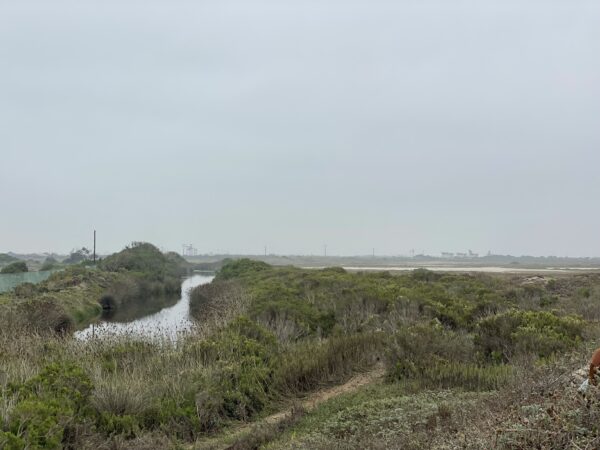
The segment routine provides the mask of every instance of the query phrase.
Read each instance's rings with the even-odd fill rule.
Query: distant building
[[[198,254],[198,250],[195,248],[194,248],[192,244],[186,245],[188,244],[183,244],[182,247],[183,248],[182,255],[185,256],[197,256]]]
[[[454,253],[447,252],[443,252],[441,254],[443,259],[444,258],[453,258],[455,256]]]

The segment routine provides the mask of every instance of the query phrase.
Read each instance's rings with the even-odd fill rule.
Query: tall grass
[[[308,391],[328,382],[340,380],[357,370],[364,369],[371,366],[383,356],[385,337],[382,333],[369,333],[355,335],[334,337],[318,342],[313,341],[303,342],[290,348],[280,356],[274,378],[277,389],[283,393],[300,393]]]

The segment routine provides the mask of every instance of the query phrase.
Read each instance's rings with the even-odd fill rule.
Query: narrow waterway
[[[190,315],[190,292],[194,287],[211,282],[214,276],[210,275],[193,275],[183,281],[180,299],[176,303],[157,312],[139,317],[132,320],[125,320],[119,316],[118,311],[114,315],[104,314],[99,322],[93,324],[86,328],[75,333],[75,338],[82,340],[97,339],[109,337],[126,335],[138,338],[176,340],[181,334],[190,330],[194,325]],[[145,308],[140,304],[139,311],[144,315]]]

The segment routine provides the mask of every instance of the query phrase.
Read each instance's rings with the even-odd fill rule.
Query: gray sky
[[[117,251],[132,240],[146,240],[168,249],[180,250],[182,243],[193,243],[202,252],[262,253],[264,244],[273,253],[319,254],[326,242],[330,254],[395,254],[473,250],[515,254],[600,256],[600,12],[599,1],[521,1],[239,0],[72,0],[0,0],[0,251],[65,251],[90,243],[93,228],[99,231],[99,252]]]

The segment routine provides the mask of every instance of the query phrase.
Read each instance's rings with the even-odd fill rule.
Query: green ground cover
[[[191,295],[192,313],[200,319],[198,327],[174,346],[164,342],[144,342],[125,336],[110,340],[81,342],[65,337],[0,326],[0,445],[9,448],[198,448],[327,448],[523,448],[532,448],[572,442],[591,443],[595,432],[594,418],[600,408],[576,404],[575,389],[568,384],[568,374],[584,364],[599,335],[597,321],[600,316],[600,275],[594,274],[545,277],[439,274],[421,270],[395,276],[385,273],[348,273],[342,269],[304,270],[291,267],[277,268],[244,259],[225,264],[213,283],[196,288]],[[240,424],[256,422],[323,387],[344,382],[354,374],[384,364],[384,381],[324,403],[314,411],[231,442],[228,436]],[[130,252],[97,271],[79,268],[80,283],[70,285],[63,276],[53,282],[68,289],[88,290],[99,272],[112,279],[138,271],[150,284],[169,273],[150,265],[130,265]],[[57,299],[68,304],[67,296],[57,290]],[[524,426],[535,423],[535,433]],[[555,441],[541,441],[551,434]]]

